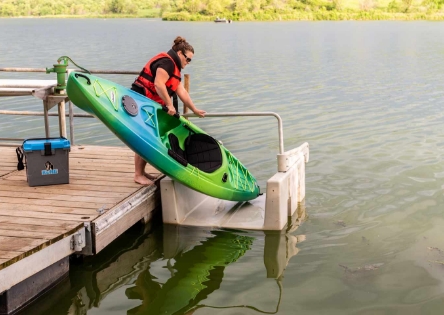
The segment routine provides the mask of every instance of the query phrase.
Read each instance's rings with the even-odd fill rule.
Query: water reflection
[[[136,297],[142,300],[142,305],[129,311],[128,314],[184,314],[198,307],[198,303],[220,287],[224,274],[225,267],[241,258],[251,247],[254,237],[234,232],[218,230],[210,231],[208,235],[204,235],[197,245],[190,245],[190,238],[185,235],[193,231],[175,226],[164,226],[164,244],[168,244],[163,256],[167,261],[166,266],[171,273],[171,277],[163,285],[155,280],[149,268],[139,275],[135,286],[127,290],[127,294],[130,299]],[[178,251],[169,251],[171,246],[176,247]]]
[[[203,308],[247,308],[255,312],[274,314],[278,312],[283,290],[282,280],[285,269],[290,259],[298,253],[297,243],[305,239],[305,235],[298,235],[294,232],[305,218],[305,211],[301,210],[291,219],[291,224],[285,231],[277,232],[227,230],[165,225],[148,234],[134,229],[123,235],[97,256],[72,268],[70,277],[35,304],[19,314],[49,314],[62,314],[77,315],[90,313],[99,314],[169,314],[192,314]],[[273,287],[275,299],[272,305],[258,307],[259,300],[252,300],[244,304],[233,303],[235,293],[225,298],[225,303],[218,303],[209,298],[214,292],[220,289],[225,278],[237,282],[245,278],[251,268],[248,259],[255,259],[262,251],[266,277],[277,282]],[[239,270],[244,270],[243,274],[232,266],[240,264]]]

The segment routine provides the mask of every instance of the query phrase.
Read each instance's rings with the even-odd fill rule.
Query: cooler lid
[[[51,149],[69,149],[70,147],[70,141],[65,138],[49,138],[45,139],[43,138],[41,139],[26,139],[23,143],[23,149],[25,152],[29,152],[39,150],[44,150],[45,143],[51,143]]]

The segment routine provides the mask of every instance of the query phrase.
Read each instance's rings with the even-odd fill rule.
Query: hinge
[[[105,205],[103,206],[97,210],[96,210],[100,215],[104,213],[106,209],[105,207],[107,207]]]

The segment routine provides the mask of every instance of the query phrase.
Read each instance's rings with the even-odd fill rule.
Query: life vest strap
[[[173,105],[177,113],[178,111],[179,113],[178,106],[178,101],[177,94],[174,92],[173,96],[172,94],[173,101]]]
[[[154,83],[154,77],[143,71],[140,74],[140,76],[153,83]]]
[[[171,76],[175,78],[181,82],[181,76],[178,76],[174,74]]]
[[[143,89],[145,96],[149,97],[149,93],[150,93],[152,94],[150,95],[157,95],[156,91],[155,93],[151,88],[145,86],[137,80],[133,83],[133,84],[137,86],[138,88]],[[148,94],[147,91],[149,92]]]

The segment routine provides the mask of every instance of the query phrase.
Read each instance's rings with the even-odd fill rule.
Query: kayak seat
[[[222,166],[222,155],[220,147],[216,140],[210,136],[205,134],[190,134],[185,140],[185,150],[181,149],[177,136],[171,133],[168,136],[171,149],[167,151],[170,156],[180,163],[185,166],[189,163],[195,167],[205,172],[210,173],[216,170]]]
[[[186,158],[189,163],[202,171],[210,173],[216,170],[222,166],[222,156],[220,147],[216,140],[210,136],[205,134],[190,134],[185,141],[185,150]]]
[[[168,154],[177,161],[186,167],[188,163],[185,154],[185,152],[181,149],[177,136],[171,133],[168,136],[169,142],[171,147],[172,148],[168,150]]]

